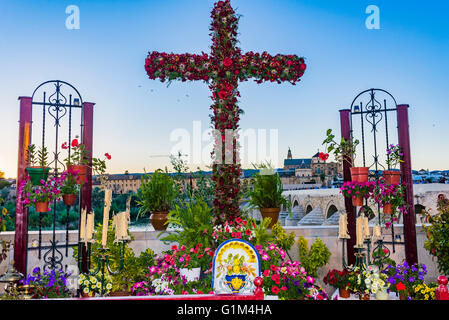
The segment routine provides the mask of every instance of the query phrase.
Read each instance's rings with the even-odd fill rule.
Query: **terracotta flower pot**
[[[349,298],[350,296],[350,291],[348,289],[340,288],[339,289],[339,297],[344,298]]]
[[[353,197],[352,200],[353,206],[357,206],[359,207],[363,206],[363,197],[359,197],[361,196],[357,197]]]
[[[85,182],[87,174],[87,166],[85,165],[68,165],[67,168],[68,171],[72,171],[78,174],[76,179],[78,184],[81,184]]]
[[[370,300],[370,294],[368,293],[359,293],[359,300]]]
[[[385,180],[386,183],[391,185],[392,184],[396,184],[396,185],[400,183],[401,173],[400,171],[388,170],[384,170],[383,172],[383,176]]]
[[[270,218],[271,218],[271,222],[268,227],[268,229],[271,229],[273,226],[278,220],[279,216],[280,208],[261,208],[259,209],[263,218],[263,219]]]
[[[350,169],[351,173],[351,177],[352,181],[361,182],[367,182],[368,180],[369,171],[369,167],[351,167]]]
[[[393,208],[391,204],[389,203],[383,205],[383,210],[384,214],[390,214],[390,216],[393,212]]]
[[[42,167],[34,166],[32,167],[27,167],[26,170],[29,176],[30,176],[31,182],[33,186],[37,186],[42,185],[41,180],[41,179],[46,180],[47,180],[49,174],[50,168],[48,167]]]
[[[40,213],[48,212],[49,207],[48,202],[36,202],[35,206],[36,212],[42,212]]]
[[[71,206],[75,204],[77,197],[77,195],[75,194],[63,194],[62,198],[65,205]]]
[[[81,291],[81,296],[84,298],[94,297],[95,295],[95,293],[93,292],[85,293]]]
[[[408,300],[408,298],[407,294],[406,294],[402,292],[399,293],[400,300]]]
[[[160,231],[166,230],[168,226],[168,224],[166,224],[168,212],[155,212],[151,214],[150,220],[155,230]]]

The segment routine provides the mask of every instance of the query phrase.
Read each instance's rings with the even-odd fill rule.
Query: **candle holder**
[[[130,240],[118,240],[120,247],[120,258],[118,267],[115,271],[111,269],[109,257],[110,257],[110,250],[108,247],[104,247],[100,248],[98,253],[96,257],[97,265],[95,270],[87,273],[87,275],[92,276],[96,276],[101,271],[101,279],[100,281],[101,285],[100,292],[100,296],[103,296],[105,292],[105,271],[107,270],[110,275],[116,275],[120,273],[123,269],[124,265],[124,256],[126,244]],[[92,242],[87,244],[87,256],[88,266],[90,261],[90,259]],[[81,250],[81,258],[78,262],[78,266],[80,271],[82,270],[81,266],[82,256],[82,247],[84,242],[80,241],[79,246]]]
[[[366,253],[365,255],[366,248],[363,246],[354,246],[354,248],[358,250],[354,254],[356,259],[355,262],[355,268],[357,267],[361,270],[366,270]]]

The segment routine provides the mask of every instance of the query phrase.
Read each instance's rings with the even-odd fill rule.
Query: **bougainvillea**
[[[273,56],[265,52],[261,54],[252,52],[242,54],[241,49],[237,47],[237,31],[239,18],[231,7],[230,0],[215,2],[211,15],[212,22],[210,28],[212,40],[211,53],[193,54],[181,54],[150,52],[145,61],[145,69],[150,79],[158,79],[163,82],[174,80],[186,81],[201,80],[206,82],[211,90],[213,103],[211,107],[212,111],[211,119],[215,130],[215,146],[212,156],[214,161],[212,179],[215,185],[215,195],[214,204],[215,224],[222,224],[227,220],[233,220],[240,215],[239,202],[241,195],[239,178],[241,174],[241,170],[237,144],[240,115],[242,111],[237,104],[240,94],[238,90],[238,81],[248,81],[252,77],[258,84],[267,81],[280,83],[286,81],[294,84],[299,81],[306,69],[305,59],[294,55],[284,55],[278,54]]]

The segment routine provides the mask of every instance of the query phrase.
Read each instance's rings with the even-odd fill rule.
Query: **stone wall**
[[[342,269],[342,241],[337,238],[338,230],[338,226],[293,226],[284,228],[288,233],[293,232],[296,237],[296,241],[302,234],[308,241],[310,245],[318,236],[323,241],[332,253],[329,263],[318,270],[318,281],[322,285],[322,279],[329,269]],[[149,225],[146,229],[130,230],[135,240],[129,245],[137,254],[149,247],[157,253],[159,253],[170,248],[171,244],[163,244],[157,237],[160,231],[154,231]],[[418,257],[420,263],[424,263],[428,268],[427,280],[431,281],[435,281],[439,274],[436,263],[423,247],[426,237],[421,224],[417,224],[417,235]],[[42,250],[42,255],[39,261],[37,248],[34,248],[28,252],[28,273],[30,273],[34,267],[38,266],[42,267],[44,263],[44,255],[47,250]],[[76,261],[72,256],[74,251],[69,247],[67,258],[65,248],[59,248],[64,258],[63,264],[68,265],[70,270],[76,270]],[[403,245],[397,245],[391,258],[397,262],[401,262],[405,257]],[[13,256],[13,249],[11,249],[7,259],[0,264],[0,274],[4,274],[10,261]],[[53,239],[49,230],[42,233],[42,246],[49,245],[49,241]],[[14,242],[14,232],[4,232],[0,234],[0,239]],[[395,235],[400,237],[399,241],[403,241],[403,225],[395,225]],[[292,259],[298,259],[299,253],[298,253],[297,241],[289,252]],[[65,243],[66,236],[65,231],[58,231],[56,235],[56,240],[60,243]],[[29,249],[38,238],[38,232],[29,232]],[[77,230],[69,232],[70,243],[75,244],[78,238]],[[387,234],[384,240],[391,240],[391,236]],[[325,288],[331,293],[333,288]],[[392,250],[391,245],[389,245],[390,250]]]

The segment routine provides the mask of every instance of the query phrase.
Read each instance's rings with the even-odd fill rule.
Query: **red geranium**
[[[79,146],[79,143],[77,139],[76,138],[72,140],[71,145],[71,146],[75,148]]]
[[[398,291],[402,291],[405,290],[405,286],[402,282],[398,282],[400,283],[396,284],[396,287]]]

